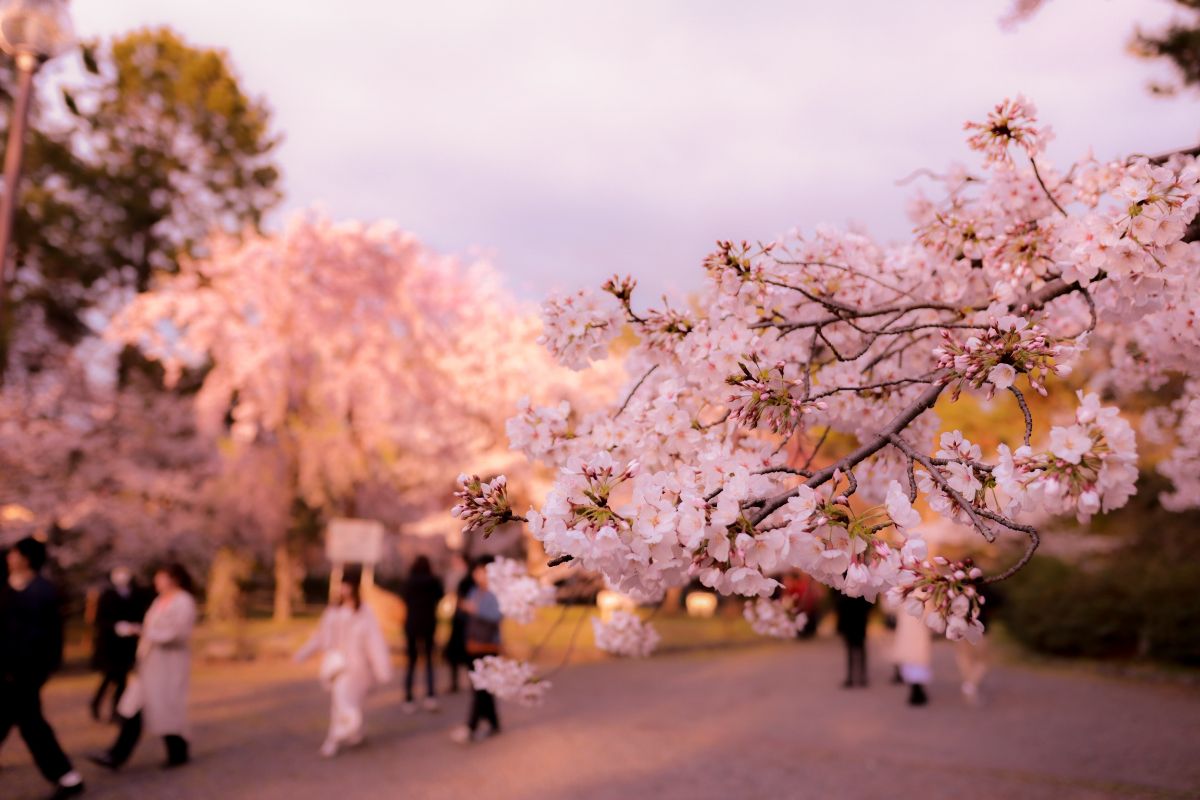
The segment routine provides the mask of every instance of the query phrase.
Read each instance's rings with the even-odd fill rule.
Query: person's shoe
[[[453,729],[450,734],[450,739],[454,742],[460,744],[469,744],[474,738],[472,731],[467,726],[463,725]]]
[[[320,755],[325,758],[332,758],[336,756],[338,752],[338,743],[333,740],[326,740],[322,745],[319,751]]]
[[[88,760],[97,765],[114,772],[119,770],[122,765],[115,761],[109,753],[105,752],[101,753],[96,753],[86,756]]]
[[[964,699],[969,706],[976,707],[981,704],[981,699],[978,687],[972,684],[963,683],[962,688],[962,692]]]
[[[411,700],[407,700],[402,705],[402,711],[406,714],[413,714],[417,711],[417,707],[416,703]]]
[[[845,689],[849,689],[855,686],[854,682],[850,678],[846,678],[841,684],[841,688]]]
[[[438,701],[433,697],[426,697],[422,703],[422,708],[426,711],[432,713],[438,711],[440,707]]]
[[[56,786],[54,792],[49,796],[49,800],[60,800],[64,798],[76,797],[83,794],[85,790],[85,786],[80,775],[73,770],[62,777]],[[67,781],[64,785],[63,781]]]
[[[922,684],[912,684],[910,691],[910,695],[908,700],[908,704],[914,706],[925,706],[928,702],[928,697]]]

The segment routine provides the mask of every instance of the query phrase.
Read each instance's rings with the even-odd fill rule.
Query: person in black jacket
[[[42,542],[26,537],[15,544],[5,555],[9,578],[0,589],[0,745],[13,727],[17,727],[40,771],[46,779],[55,784],[54,799],[80,795],[84,789],[82,780],[61,748],[53,730],[43,716],[40,693],[49,676],[61,666],[63,651],[63,624],[58,593],[53,584],[39,574],[46,561],[46,548]]]
[[[92,666],[103,676],[90,705],[93,719],[100,720],[103,698],[110,686],[113,690],[111,719],[126,687],[127,677],[135,664],[138,636],[119,636],[116,631],[117,622],[141,623],[145,609],[132,580],[131,571],[125,567],[117,567],[110,573],[110,582],[99,598],[96,614]]]
[[[424,657],[426,671],[426,695],[423,702],[424,708],[430,712],[438,709],[435,689],[433,659],[437,607],[444,593],[444,589],[440,578],[434,575],[429,559],[423,555],[416,558],[402,592],[402,598],[406,607],[405,629],[407,663],[405,683],[406,698],[403,709],[408,713],[415,711],[413,687],[418,651]]]
[[[470,615],[461,607],[475,585],[470,562],[463,553],[457,553],[456,558],[461,569],[462,575],[455,590],[456,606],[452,620],[450,633],[445,647],[444,656],[450,672],[450,693],[457,693],[459,689],[461,670],[469,667],[472,659],[466,648],[466,625]]]
[[[837,629],[845,644],[847,653],[847,676],[843,684],[844,688],[867,685],[867,671],[865,643],[868,619],[873,604],[862,597],[850,597],[840,592],[835,591],[834,596],[837,618]]]

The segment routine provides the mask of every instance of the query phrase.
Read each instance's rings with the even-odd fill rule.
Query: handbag
[[[127,686],[115,708],[116,714],[125,719],[131,719],[142,711],[145,700],[145,691],[143,683],[136,671],[129,679]]]
[[[347,668],[347,660],[344,654],[340,650],[326,650],[323,656],[318,673],[321,681],[326,684],[330,684]]]
[[[472,615],[468,619],[465,628],[465,648],[468,654],[473,656],[492,655],[497,655],[501,653],[500,637],[500,622],[495,622]]]

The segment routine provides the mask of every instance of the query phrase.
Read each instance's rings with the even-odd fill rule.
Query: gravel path
[[[278,662],[206,667],[197,672],[193,698],[195,764],[179,771],[161,771],[161,743],[147,739],[124,772],[114,776],[82,763],[91,798],[315,800],[482,798],[486,800],[776,798],[1200,798],[1200,689],[1105,678],[1078,670],[1000,666],[989,676],[987,705],[970,708],[958,698],[950,646],[939,646],[931,706],[914,710],[903,703],[903,690],[886,684],[886,667],[876,658],[869,690],[838,689],[842,657],[836,642],[822,641],[576,666],[558,674],[543,709],[501,708],[505,735],[465,748],[449,742],[446,733],[464,718],[465,696],[448,697],[440,714],[403,715],[395,685],[374,696],[368,716],[369,743],[330,762],[315,756],[326,726],[326,701],[309,668]],[[114,729],[91,722],[84,713],[90,677],[56,679],[48,693],[49,714],[69,752],[80,755],[108,743]],[[40,798],[47,792],[14,731],[0,753],[0,799]]]

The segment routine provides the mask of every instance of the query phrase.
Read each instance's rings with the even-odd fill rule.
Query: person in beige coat
[[[176,563],[156,571],[154,579],[157,595],[141,624],[121,623],[116,630],[120,636],[140,635],[135,676],[116,709],[123,722],[117,740],[107,752],[92,758],[94,762],[114,770],[120,768],[130,757],[143,731],[163,738],[167,753],[166,767],[181,766],[189,761],[189,745],[187,739],[187,705],[191,666],[190,641],[197,615],[196,604],[192,594],[192,581],[185,568]]]

